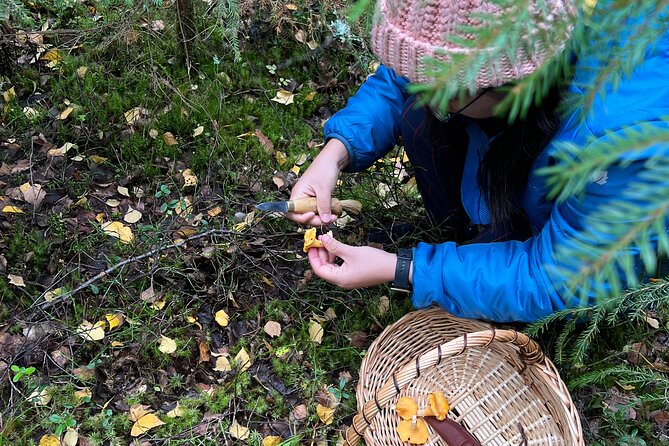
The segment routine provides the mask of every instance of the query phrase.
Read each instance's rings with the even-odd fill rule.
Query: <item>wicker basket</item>
[[[500,330],[482,322],[457,318],[438,308],[411,312],[386,329],[372,345],[362,363],[357,391],[358,412],[345,436],[348,446],[354,446],[363,434],[367,446],[404,446],[395,430],[399,419],[393,408],[400,396],[410,396],[422,407],[426,406],[428,393],[441,391],[452,406],[448,416],[472,433],[482,445],[533,445],[584,446],[580,420],[566,387],[551,361],[543,355],[537,344],[524,334],[511,330]],[[448,446],[447,442],[430,430],[430,438],[426,445]]]

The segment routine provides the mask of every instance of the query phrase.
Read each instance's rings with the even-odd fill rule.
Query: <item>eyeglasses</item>
[[[489,89],[483,89],[479,94],[458,110],[454,112],[448,112],[444,114],[437,108],[432,106],[430,107],[433,113],[440,121],[444,122],[448,122],[454,117],[460,114],[489,91]]]

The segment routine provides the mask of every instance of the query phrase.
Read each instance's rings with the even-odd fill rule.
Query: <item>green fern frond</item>
[[[637,387],[644,387],[650,385],[656,385],[663,388],[669,388],[669,378],[662,374],[649,369],[637,367],[632,367],[624,365],[616,365],[580,375],[569,382],[569,388],[573,390],[585,387],[591,385],[602,385],[613,379],[618,383],[622,385],[631,385]]]
[[[238,62],[242,60],[239,39],[240,27],[241,23],[238,0],[219,0],[214,9],[215,17],[218,25],[216,30],[222,38],[228,41],[232,49],[235,61]]]

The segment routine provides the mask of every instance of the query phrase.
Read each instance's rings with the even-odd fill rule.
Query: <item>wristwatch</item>
[[[411,249],[399,249],[397,253],[397,260],[394,279],[391,285],[391,289],[395,291],[399,291],[407,293],[411,292],[411,286],[409,280],[409,275],[411,263],[413,258]]]

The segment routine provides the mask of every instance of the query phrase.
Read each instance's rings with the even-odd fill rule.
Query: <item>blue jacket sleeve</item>
[[[400,122],[402,109],[408,96],[405,90],[408,80],[399,76],[392,70],[382,65],[376,72],[365,81],[355,95],[350,98],[345,108],[339,111],[328,120],[324,129],[324,136],[326,141],[332,138],[340,140],[348,150],[350,162],[346,170],[352,172],[363,170],[370,166],[377,160],[385,155],[395,144],[400,132]]]
[[[438,245],[419,244],[414,250],[413,296],[411,301],[416,308],[423,308],[436,303],[457,316],[506,322],[511,321],[532,322],[559,310],[578,305],[579,301],[570,297],[566,290],[567,280],[583,266],[573,260],[577,257],[568,257],[564,248],[568,248],[572,254],[582,252],[585,258],[593,258],[593,253],[617,240],[613,235],[597,230],[610,222],[610,214],[603,216],[601,209],[615,200],[624,200],[632,206],[644,206],[643,197],[637,201],[629,191],[629,183],[643,183],[652,188],[652,182],[665,181],[662,176],[653,173],[653,163],[644,155],[611,166],[604,174],[604,180],[588,183],[582,196],[570,198],[554,207],[547,222],[537,235],[523,242],[513,241],[459,246],[450,242]],[[642,219],[620,214],[618,224],[631,226]],[[638,250],[632,246],[628,251],[638,259]],[[669,147],[661,147],[662,156],[669,155]]]

